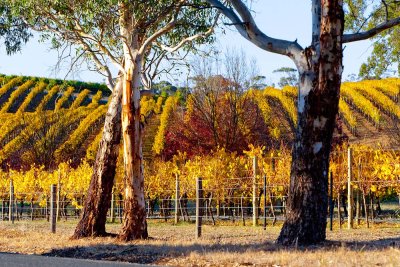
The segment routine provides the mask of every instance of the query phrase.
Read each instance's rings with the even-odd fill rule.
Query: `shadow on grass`
[[[118,261],[146,264],[156,263],[161,261],[189,255],[194,252],[199,254],[216,253],[221,252],[228,253],[267,252],[291,251],[295,252],[332,251],[342,248],[351,251],[375,251],[390,248],[400,248],[400,236],[393,238],[383,238],[378,240],[345,242],[341,241],[326,241],[319,245],[310,246],[297,248],[280,246],[271,242],[258,242],[247,244],[220,243],[218,240],[210,239],[211,244],[207,244],[207,240],[201,240],[201,243],[185,244],[170,244],[165,240],[150,239],[149,241],[142,241],[135,244],[110,244],[86,246],[79,246],[60,249],[54,249],[48,253],[42,254],[46,256],[65,257],[87,259],[97,260]]]

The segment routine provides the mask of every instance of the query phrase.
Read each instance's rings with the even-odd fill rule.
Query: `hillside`
[[[51,168],[62,162],[71,160],[74,165],[78,164],[82,158],[92,161],[101,136],[102,125],[106,111],[109,92],[103,85],[78,82],[64,82],[57,80],[30,77],[0,76],[0,162],[3,169],[8,165],[14,168],[23,167],[33,163]],[[400,147],[400,105],[399,101],[400,89],[400,79],[391,78],[377,81],[367,81],[352,83],[344,83],[342,89],[338,122],[336,137],[348,139],[350,143],[379,144],[389,147]],[[267,88],[261,91],[263,99],[259,102],[268,107],[270,128],[278,129],[280,134],[278,138],[288,140],[293,139],[293,130],[297,119],[296,110],[297,91],[293,88],[287,87],[282,90]],[[148,160],[153,157],[152,145],[160,123],[161,102],[157,100],[158,112],[154,98],[147,97],[142,100],[147,101],[145,110],[146,115],[143,145],[144,156]]]
[[[391,148],[400,148],[400,79],[392,78],[380,80],[372,80],[357,82],[346,82],[342,84],[339,108],[338,124],[335,133],[335,137],[347,139],[350,143],[357,144],[366,144],[374,146],[381,146]],[[291,97],[295,105],[297,102],[297,91],[293,88],[288,87],[282,89],[282,94]],[[282,123],[283,129],[287,129],[287,125],[292,120],[287,116],[280,117],[288,122]],[[286,135],[285,138],[292,138],[292,135]],[[276,102],[282,103],[281,99]],[[283,112],[281,111],[276,114]]]
[[[94,160],[97,147],[100,141],[103,122],[105,117],[110,92],[103,84],[88,83],[76,81],[65,81],[43,78],[20,76],[8,76],[0,75],[0,163],[3,169],[9,166],[13,168],[28,167],[33,163],[37,165],[43,165],[51,169],[62,162],[71,161],[73,166],[78,165],[83,158],[90,162]],[[159,121],[156,115],[150,115],[146,120],[146,124],[144,136],[144,153],[146,158],[152,158],[152,145]]]

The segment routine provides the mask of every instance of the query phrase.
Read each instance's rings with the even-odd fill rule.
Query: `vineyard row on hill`
[[[109,96],[111,93],[105,84],[79,81],[69,80],[53,79],[41,77],[23,76],[9,75],[5,75],[0,73],[0,87],[2,87],[10,81],[16,78],[21,82],[23,81],[32,80],[39,81],[43,82],[47,84],[57,85],[63,87],[69,87],[67,86],[74,87],[77,91],[81,91],[87,89],[93,94],[101,90],[104,95]]]
[[[22,77],[1,77],[0,100],[1,113],[0,134],[0,161],[4,168],[8,164],[16,168],[22,167],[27,168],[33,163],[46,165],[47,170],[65,161],[73,160],[75,166],[86,157],[89,162],[93,162],[96,150],[101,136],[102,122],[107,109],[103,100],[103,92],[99,91],[92,96],[90,90],[81,90],[78,94],[74,87],[64,87],[52,81],[48,83],[39,79],[26,79]],[[391,78],[377,81],[367,81],[343,84],[339,108],[339,113],[352,132],[356,132],[358,125],[356,114],[360,114],[372,122],[377,127],[382,127],[383,118],[388,117],[392,119],[391,123],[398,123],[400,118],[399,109],[400,79]],[[268,87],[262,90],[249,90],[244,93],[241,98],[257,107],[266,127],[270,139],[278,141],[288,139],[286,125],[293,130],[297,121],[296,101],[297,97],[297,90],[292,87],[286,87],[281,90]],[[171,135],[170,127],[174,127],[171,123],[177,112],[191,113],[190,101],[183,101],[174,95],[168,98],[144,96],[141,100],[141,112],[147,120],[151,120],[152,114],[159,114],[160,121],[158,125],[152,125],[153,129],[145,129],[145,139],[155,140],[153,144],[147,147],[145,153],[152,155],[161,154]],[[248,132],[247,126],[242,124],[240,131]],[[37,107],[33,111],[27,112],[28,107]],[[187,115],[183,114],[184,119],[183,123],[187,123]],[[41,151],[46,151],[45,156],[40,156]],[[245,112],[244,106],[239,112]]]

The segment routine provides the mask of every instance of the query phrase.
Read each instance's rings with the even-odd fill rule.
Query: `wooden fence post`
[[[197,177],[196,180],[196,238],[197,238],[201,237],[203,209],[203,194],[202,183],[202,179],[201,177]]]
[[[349,148],[348,151],[348,229],[352,229],[353,227],[353,194],[351,182],[352,180],[352,148]]]
[[[50,205],[50,216],[51,232],[54,233],[56,232],[57,211],[56,199],[57,197],[57,188],[55,184],[52,184],[51,186]]]
[[[4,206],[5,202],[3,198],[2,200],[2,204],[1,202],[2,206],[1,213],[1,220],[4,221]]]
[[[13,224],[14,222],[14,187],[13,182],[14,181],[10,180],[10,191],[9,208],[9,222],[10,220]]]
[[[61,169],[58,169],[58,180],[57,184],[56,199],[56,215],[57,221],[60,221],[60,202],[61,180]]]
[[[360,223],[360,190],[358,186],[358,189],[356,191],[356,222],[358,226]],[[358,182],[358,185],[360,185],[361,175],[361,162],[359,162],[358,167],[358,174],[357,178]]]
[[[113,187],[112,192],[111,200],[110,215],[110,220],[113,224],[115,220],[115,206],[114,208],[115,204],[115,187]]]
[[[179,220],[179,197],[180,193],[179,186],[179,176],[176,172],[176,176],[175,193],[175,224],[178,224]]]
[[[267,190],[266,179],[266,175],[264,175],[263,187],[264,193],[264,221],[263,226],[265,231],[266,229],[267,221],[266,214],[267,216],[266,212],[267,208],[266,207],[267,203],[266,199],[267,195],[266,196]],[[273,199],[269,200],[272,201],[272,200]]]
[[[258,215],[257,198],[257,185],[256,181],[257,173],[257,158],[258,157],[254,156],[253,161],[253,226],[257,226],[258,222]]]
[[[240,201],[241,209],[241,213],[242,225],[245,226],[244,210],[243,205],[243,199],[244,197],[242,193]]]

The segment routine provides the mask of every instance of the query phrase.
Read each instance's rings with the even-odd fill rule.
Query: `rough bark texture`
[[[320,27],[315,27],[319,32],[319,42],[313,37],[313,45],[305,50],[305,55],[307,59],[308,67],[300,71],[299,116],[299,122],[296,133],[296,138],[293,150],[289,193],[286,219],[277,242],[286,245],[304,245],[315,244],[325,240],[326,236],[326,231],[328,199],[328,180],[329,156],[332,138],[338,106],[342,67],[342,39],[344,17],[342,1],[332,0],[321,0],[321,10]]]
[[[256,24],[251,11],[246,5],[247,1],[239,0],[222,1],[218,0],[204,0],[224,14],[243,37],[265,51],[287,56],[292,59],[299,72],[300,82],[298,107],[299,113],[298,126],[296,130],[296,134],[291,171],[291,178],[287,211],[287,220],[284,225],[277,241],[282,244],[288,245],[297,244],[312,244],[325,240],[327,207],[327,182],[330,148],[338,105],[339,94],[342,69],[342,43],[367,39],[387,29],[400,24],[400,17],[388,20],[367,31],[343,35],[344,14],[343,9],[343,0],[311,0],[312,6],[312,45],[304,50],[296,41],[292,42],[271,37],[261,31]]]
[[[111,101],[106,115],[102,138],[98,150],[94,166],[88,193],[85,202],[82,216],[74,232],[73,238],[80,238],[92,236],[102,236],[106,235],[105,227],[107,212],[110,206],[111,197],[113,184],[116,171],[116,166],[118,154],[118,148],[121,137],[121,106],[122,82],[118,82],[113,92]]]
[[[140,120],[140,91],[139,87],[140,83],[141,63],[141,56],[136,54],[135,62],[130,66],[128,65],[124,83],[122,103],[122,132],[124,144],[125,189],[123,224],[122,231],[119,236],[119,240],[127,241],[135,239],[143,239],[148,237],[144,193],[144,180],[142,162],[142,126]]]

